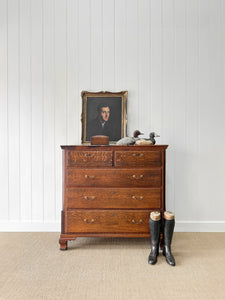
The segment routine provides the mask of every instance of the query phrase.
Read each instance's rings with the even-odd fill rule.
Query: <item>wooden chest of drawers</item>
[[[119,146],[115,145],[105,146],[82,146],[60,146],[63,150],[63,205],[61,227],[61,233],[59,242],[61,251],[67,249],[67,241],[72,240],[80,236],[117,237],[146,237],[150,236],[148,223],[149,219],[149,215],[152,210],[158,210],[162,212],[165,210],[165,151],[168,145],[140,146]]]

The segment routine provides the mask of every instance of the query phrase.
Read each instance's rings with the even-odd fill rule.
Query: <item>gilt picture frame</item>
[[[105,91],[95,92],[81,91],[82,103],[82,114],[81,118],[82,126],[82,144],[90,144],[91,136],[98,135],[104,135],[109,136],[109,143],[113,144],[120,139],[126,136],[127,126],[127,101],[128,93],[127,91],[113,92]]]

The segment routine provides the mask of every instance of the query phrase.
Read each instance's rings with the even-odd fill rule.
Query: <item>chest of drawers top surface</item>
[[[167,149],[168,145],[141,145],[143,146],[137,145],[124,146],[118,145],[109,145],[105,146],[87,145],[61,145],[61,149],[65,150],[84,151],[84,150],[91,151],[116,151],[114,150],[123,151],[151,151],[161,151]]]

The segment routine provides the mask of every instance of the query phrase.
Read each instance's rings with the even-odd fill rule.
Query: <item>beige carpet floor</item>
[[[148,265],[147,260],[149,252],[149,239],[95,238],[79,238],[68,243],[68,251],[60,251],[58,241],[59,233],[0,233],[0,300],[23,299],[67,299],[90,300],[94,299],[149,300],[171,299],[188,300],[225,300],[225,233],[174,233],[172,247],[177,265],[171,268],[167,263],[161,252],[157,264],[153,266]]]

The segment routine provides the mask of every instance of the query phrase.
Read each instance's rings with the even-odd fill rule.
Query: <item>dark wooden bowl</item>
[[[91,139],[91,145],[108,145],[109,143],[109,137],[107,136],[99,135],[95,135],[97,136],[92,136]]]

